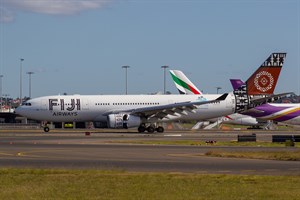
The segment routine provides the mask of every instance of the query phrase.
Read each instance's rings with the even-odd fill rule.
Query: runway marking
[[[163,136],[167,137],[181,137],[183,135],[181,134],[170,134],[166,135]]]
[[[12,154],[0,152],[0,155],[7,156],[14,156],[16,154]]]
[[[52,155],[54,156],[38,155],[34,155],[34,153],[41,153],[45,152],[43,153],[51,152],[66,151],[70,151],[72,150],[58,149],[49,149],[47,150],[30,151],[26,151],[14,153],[10,153],[0,152],[0,155],[4,156],[15,157],[19,157],[36,158],[65,158],[65,156],[60,156]]]
[[[8,157],[40,157],[42,156],[30,155],[25,155],[24,152],[10,153],[6,153],[0,152],[0,155]]]
[[[44,150],[37,150],[33,151],[21,152],[25,155],[24,156],[28,157],[41,158],[66,158],[66,156],[64,155],[60,156],[62,155],[53,155],[49,156],[45,155],[34,155],[32,154],[39,153],[46,153],[51,152],[49,153],[56,152],[64,152],[69,151],[69,152],[73,150],[59,149],[46,149]]]

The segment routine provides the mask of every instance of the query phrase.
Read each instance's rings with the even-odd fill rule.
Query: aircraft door
[[[81,102],[82,110],[89,110],[89,100],[85,99],[81,99]]]
[[[48,100],[46,99],[42,99],[41,101],[41,105],[40,109],[43,110],[48,110]]]

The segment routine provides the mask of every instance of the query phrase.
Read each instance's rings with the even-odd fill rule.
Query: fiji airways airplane
[[[16,113],[31,119],[54,122],[75,122],[98,121],[105,122],[111,128],[129,128],[138,127],[138,132],[143,132],[147,130],[149,132],[164,132],[163,127],[158,125],[161,122],[182,119],[199,120],[229,115],[230,114],[247,110],[263,103],[267,100],[271,100],[276,96],[265,98],[252,100],[249,96],[262,88],[265,88],[263,92],[268,93],[273,90],[286,56],[286,53],[273,53],[256,71],[248,80],[248,81],[236,90],[228,94],[218,95],[201,94],[195,95],[76,95],[54,96],[48,96],[36,98],[29,100],[16,109]],[[266,79],[271,83],[266,87],[260,83]],[[49,131],[48,126],[43,129]]]
[[[300,104],[298,103],[266,103],[250,109],[243,112],[241,112],[245,115],[246,115],[254,117],[258,119],[267,120],[272,120],[276,122],[280,122],[284,124],[296,125],[300,125]],[[239,87],[245,83],[239,79],[232,79],[230,80],[234,90],[238,90]]]
[[[254,118],[250,116],[244,115],[238,113],[234,113],[234,114],[229,115],[211,119],[205,119],[205,121],[199,122],[193,127],[193,129],[200,128],[200,125],[205,125],[204,129],[208,129],[213,127],[215,125],[223,123],[226,124],[235,124],[242,125],[251,126],[255,127],[260,125],[258,121]],[[180,94],[189,95],[203,95],[203,94],[186,76],[182,71],[178,70],[170,70],[170,73],[173,80]],[[212,123],[214,124],[209,124]]]

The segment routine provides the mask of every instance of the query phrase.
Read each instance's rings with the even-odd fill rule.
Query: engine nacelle
[[[141,121],[140,117],[127,114],[111,114],[107,116],[108,123],[108,127],[111,128],[126,128],[124,129],[135,127],[139,127],[141,123]]]

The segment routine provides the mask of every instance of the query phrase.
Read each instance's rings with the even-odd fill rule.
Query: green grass
[[[265,176],[243,175],[216,175],[157,173],[130,173],[122,171],[81,170],[57,170],[25,169],[0,169],[0,198],[5,199],[94,199],[170,199],[174,200],[179,199],[201,199],[205,200],[214,199],[230,200],[235,199],[287,199],[292,200],[300,199],[300,192],[299,188],[300,182],[300,176]]]
[[[270,152],[266,152],[262,151],[258,152],[228,152],[214,151],[210,151],[205,154],[207,156],[222,157],[241,158],[259,159],[272,160],[292,161],[300,161],[300,151],[288,151]]]

